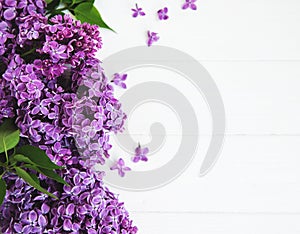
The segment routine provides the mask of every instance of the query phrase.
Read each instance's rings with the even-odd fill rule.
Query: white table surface
[[[227,127],[224,146],[220,158],[213,169],[205,177],[199,177],[198,173],[205,154],[207,140],[210,136],[209,120],[206,109],[196,99],[196,94],[189,93],[188,84],[182,90],[189,98],[199,116],[200,136],[202,140],[193,163],[179,178],[162,188],[144,192],[131,192],[113,188],[114,192],[119,193],[141,234],[263,234],[300,234],[300,96],[300,0],[197,0],[198,11],[181,10],[182,0],[138,0],[139,5],[143,7],[148,16],[134,20],[130,15],[136,1],[128,0],[116,0],[104,1],[96,0],[96,4],[105,20],[118,34],[102,29],[103,48],[98,57],[103,59],[121,50],[145,44],[147,29],[159,32],[161,40],[156,44],[176,48],[189,54],[199,61],[209,72],[220,90],[225,106]],[[156,118],[151,109],[158,111],[160,107],[145,106],[129,120],[130,131],[145,143],[149,140],[149,124]],[[162,77],[168,79],[168,75],[161,70],[141,69],[129,72],[128,87],[138,79],[148,81],[158,76],[159,72],[163,73]],[[155,12],[165,6],[169,6],[170,20],[162,22],[158,21]],[[181,137],[177,130],[178,124],[175,117],[173,132],[169,132],[170,142],[175,142]],[[162,163],[157,155],[155,163],[143,164],[145,170],[149,167],[154,167]],[[162,162],[172,156],[172,148],[164,150],[165,157]]]

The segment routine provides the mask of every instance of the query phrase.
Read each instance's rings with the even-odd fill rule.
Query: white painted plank
[[[219,160],[213,170],[204,177],[198,177],[199,169],[206,150],[200,147],[196,157],[187,171],[174,181],[166,186],[159,189],[145,192],[130,192],[117,189],[112,189],[116,192],[121,194],[121,200],[125,201],[128,208],[135,211],[166,211],[179,212],[177,211],[194,212],[198,211],[205,212],[300,212],[300,205],[299,201],[300,191],[300,172],[299,168],[300,158],[300,137],[256,136],[251,137],[227,136],[224,147]],[[147,164],[142,164],[143,169],[147,171]],[[153,179],[150,175],[149,180]],[[153,155],[153,161],[156,155]]]
[[[210,73],[219,88],[224,101],[227,120],[227,132],[231,134],[248,134],[300,134],[300,129],[299,119],[300,115],[300,94],[299,90],[300,84],[300,63],[290,62],[240,62],[218,63],[208,62],[203,64]]]
[[[226,1],[220,0],[203,0],[197,2],[198,7],[198,11],[181,10],[181,6],[184,1],[153,1],[141,0],[137,3],[145,10],[147,15],[145,17],[135,18],[131,17],[131,10],[134,6],[136,2],[119,0],[105,1],[96,1],[96,5],[100,10],[103,17],[111,27],[117,31],[117,34],[103,30],[103,34],[104,48],[101,55],[104,57],[125,48],[141,45],[145,45],[146,39],[146,31],[151,30],[159,32],[161,38],[158,44],[173,47],[184,51],[199,59],[274,59],[278,60],[287,59],[300,59],[300,45],[299,47],[300,33],[299,25],[300,19],[300,2],[297,0],[288,0],[284,1],[276,0],[230,0]],[[165,6],[169,7],[170,20],[163,22],[159,21],[156,14],[157,10]]]
[[[280,134],[291,135],[300,134],[300,126],[299,122],[300,116],[300,94],[299,90],[300,84],[300,62],[202,62],[203,66],[207,69],[220,91],[225,107],[227,127],[227,134]],[[197,116],[200,129],[199,134],[206,135],[211,133],[211,116],[207,104],[199,90],[195,88],[189,80],[173,71],[169,71],[163,68],[152,68],[146,67],[132,70],[128,72],[127,90],[123,90],[117,89],[120,96],[129,92],[131,88],[138,84],[142,84],[151,81],[156,81],[165,83],[181,92],[192,106]],[[129,119],[129,129],[131,134],[140,134],[148,135],[150,125],[157,121],[169,126],[170,131],[166,134],[181,134],[180,129],[180,123],[177,116],[184,115],[188,113],[172,113],[171,109],[154,101],[151,105],[143,105],[133,113],[132,119]],[[178,99],[179,104],[182,99]],[[162,105],[166,110],[162,109]]]
[[[147,13],[145,18],[135,19],[131,18],[131,9],[135,3],[131,1],[112,0],[108,2],[96,1],[103,17],[118,33],[102,30],[104,48],[99,54],[99,58],[105,58],[123,49],[145,44],[147,30],[152,30],[160,33],[161,38],[158,44],[172,47],[186,52],[202,63],[211,75],[219,88],[224,101],[227,118],[227,127],[226,140],[220,159],[213,170],[202,179],[198,175],[209,142],[211,131],[211,119],[203,98],[183,79],[161,70],[135,70],[130,72],[128,82],[129,88],[138,83],[157,79],[178,87],[194,107],[198,117],[200,144],[196,157],[186,172],[170,184],[162,188],[146,192],[130,192],[117,189],[111,189],[120,194],[120,199],[124,201],[142,234],[174,234],[181,233],[201,234],[232,234],[236,233],[251,234],[300,234],[299,214],[300,178],[299,164],[300,160],[300,126],[299,122],[300,86],[300,46],[299,42],[300,2],[296,0],[227,0],[196,1],[200,10],[194,12],[180,10],[183,1],[138,1]],[[149,163],[136,166],[135,170],[150,170],[166,163],[173,155],[180,138],[180,122],[169,112],[154,105],[147,105],[137,110],[129,122],[130,133],[136,141],[140,140],[144,143],[150,142],[149,128],[154,121],[161,121],[167,130],[167,142],[164,149],[151,157]],[[154,15],[158,9],[168,5],[171,18],[166,22],[159,22]],[[114,156],[124,156],[116,151]],[[178,80],[172,83],[171,79]]]
[[[300,233],[300,223],[299,221],[300,215],[282,214],[273,215],[261,214],[196,214],[178,213],[174,214],[156,213],[131,213],[131,215],[134,219],[136,224],[139,228],[140,233],[145,234],[183,234],[187,233],[192,234],[232,234],[234,233],[245,234],[296,234]]]

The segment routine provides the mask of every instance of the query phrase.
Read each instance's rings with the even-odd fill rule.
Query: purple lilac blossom
[[[124,89],[128,88],[127,87],[124,81],[127,79],[127,74],[121,74],[118,73],[114,74],[113,80],[112,80],[114,84]]]
[[[135,150],[135,155],[132,159],[132,161],[136,163],[140,161],[146,161],[144,162],[148,161],[147,154],[149,153],[149,149],[147,147],[143,148],[139,145]]]
[[[158,41],[159,39],[158,33],[148,31],[147,33],[148,37],[147,44],[149,47],[152,46],[153,43]]]
[[[1,230],[3,234],[22,233],[28,234],[33,233],[49,233],[53,234],[70,232],[79,234],[82,233],[98,233],[102,234],[109,233],[124,233],[133,234],[137,232],[137,228],[133,226],[127,212],[124,207],[124,203],[118,201],[117,197],[112,193],[103,185],[102,174],[74,166],[66,168],[63,173],[63,178],[72,186],[63,186],[48,179],[42,180],[42,184],[48,184],[48,190],[58,196],[59,200],[53,199],[44,194],[42,194],[14,175],[9,175],[5,177],[8,187],[5,203],[0,208],[0,216]]]
[[[132,16],[135,18],[139,16],[145,16],[146,15],[142,8],[138,7],[138,4],[136,4],[136,8],[131,10],[133,11],[133,14]]]
[[[182,7],[182,9],[188,9],[189,8],[193,10],[197,10],[197,8],[196,3],[195,5],[196,0],[186,0],[186,1]]]
[[[158,13],[158,18],[161,20],[166,20],[170,17],[166,14],[168,13],[168,9],[169,8],[165,7],[162,9],[158,10],[157,15]]]
[[[127,171],[131,171],[131,169],[127,166],[125,166],[125,163],[123,159],[121,158],[120,157],[110,169],[113,170],[117,170],[119,175],[122,177],[126,176],[125,175],[126,170]]]
[[[95,58],[95,54],[102,44],[98,27],[74,20],[69,16],[56,16],[48,20],[44,15],[46,2],[39,0],[0,0],[0,123],[6,118],[15,118],[15,122],[21,133],[21,144],[28,144],[39,146],[58,165],[65,166],[64,170],[57,172],[72,186],[68,187],[40,175],[41,185],[57,196],[60,200],[55,200],[31,187],[20,178],[9,174],[4,177],[8,190],[3,204],[0,208],[0,232],[5,234],[12,233],[80,233],[110,233],[133,234],[137,232],[137,228],[133,226],[127,211],[114,194],[104,187],[102,180],[103,173],[93,171],[92,167],[97,163],[104,164],[109,155],[110,148],[109,139],[110,134],[122,131],[126,117],[119,102],[114,96],[114,88],[105,76],[99,60]]]

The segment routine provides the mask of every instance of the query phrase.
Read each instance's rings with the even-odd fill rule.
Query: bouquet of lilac
[[[48,12],[45,2],[41,0],[0,0],[0,125],[8,119],[12,119],[20,134],[19,146],[29,145],[38,147],[45,152],[52,161],[62,169],[56,171],[63,180],[52,174],[40,173],[45,171],[27,165],[28,157],[24,162],[20,162],[28,173],[35,169],[32,184],[39,183],[40,187],[48,191],[46,195],[15,174],[8,172],[0,175],[6,184],[7,189],[4,201],[0,208],[0,233],[113,233],[128,234],[137,232],[137,228],[133,226],[127,211],[117,197],[104,186],[102,180],[103,173],[95,171],[92,167],[97,163],[104,164],[109,155],[109,133],[122,131],[126,115],[122,112],[121,105],[114,95],[114,88],[105,76],[99,60],[95,56],[95,52],[102,47],[98,26],[92,25],[75,20],[68,15],[60,16],[60,10],[50,10],[51,17],[45,17]],[[80,9],[89,6],[69,3],[71,11],[77,13],[79,17],[83,18]],[[60,1],[49,1],[52,5]]]

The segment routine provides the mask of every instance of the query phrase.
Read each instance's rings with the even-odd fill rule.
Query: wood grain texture
[[[283,214],[270,215],[266,214],[209,214],[196,214],[178,213],[174,214],[156,213],[134,213],[131,215],[135,218],[135,223],[139,225],[140,229],[140,233],[147,234],[179,233],[200,234],[204,233],[207,234],[241,233],[246,234],[264,234],[268,233],[277,234],[283,234],[287,233],[292,234],[296,234],[300,233],[299,215]]]
[[[181,90],[195,107],[201,132],[198,151],[192,164],[179,178],[162,188],[146,192],[130,192],[112,188],[114,192],[119,193],[139,228],[141,234],[180,234],[184,233],[197,234],[300,234],[300,172],[299,168],[300,162],[300,77],[300,2],[296,0],[227,0],[197,0],[198,11],[182,11],[180,7],[183,1],[156,1],[140,0],[139,4],[146,12],[146,18],[132,19],[130,9],[134,7],[134,2],[121,0],[95,1],[108,24],[118,32],[117,34],[102,30],[104,46],[98,57],[105,58],[123,49],[146,44],[146,31],[150,30],[159,32],[161,38],[158,44],[182,50],[197,59],[209,72],[219,88],[225,105],[227,126],[226,139],[220,159],[213,170],[204,177],[199,177],[198,173],[207,149],[211,133],[209,113],[200,95],[196,102],[192,90],[184,79]],[[160,110],[148,105],[133,118],[130,124],[130,133],[137,139],[150,140],[149,127],[154,119],[159,119],[159,114],[149,114]],[[170,143],[162,153],[168,159],[154,158],[142,169],[146,170],[156,165],[162,160],[165,164],[174,152],[175,142],[180,141],[178,123],[175,118],[169,118],[170,127],[167,135]],[[163,71],[141,69],[131,72],[128,81],[129,87],[139,82],[159,79],[168,82],[176,77]],[[158,21],[156,15],[157,10],[165,6],[169,6],[170,18],[166,23]]]

